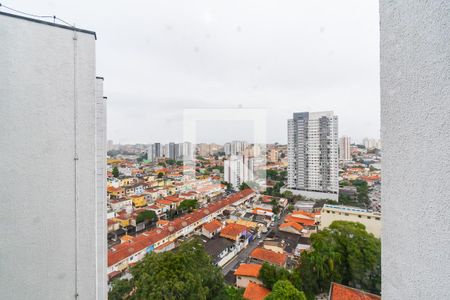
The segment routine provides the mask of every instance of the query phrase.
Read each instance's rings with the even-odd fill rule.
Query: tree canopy
[[[153,211],[147,210],[139,213],[136,218],[136,223],[140,223],[145,221],[149,222],[153,222],[157,221],[158,218],[155,212]]]
[[[265,299],[266,300],[283,300],[287,299],[292,300],[306,300],[306,298],[305,294],[294,287],[290,281],[286,280],[278,280],[274,285],[272,291]]]
[[[379,294],[381,286],[381,242],[371,234],[367,233],[363,224],[353,222],[339,221],[335,221],[326,229],[322,231],[311,235],[312,251],[308,252],[303,252],[301,256],[299,269],[302,285],[302,290],[306,292],[308,296],[323,292],[328,290],[331,282],[335,282]]]
[[[204,250],[202,243],[197,239],[195,239],[184,243],[175,251],[166,252],[157,254],[153,252],[147,256],[131,270],[132,276],[131,280],[121,280],[113,284],[113,288],[109,295],[109,299],[115,300],[118,299],[162,299],[166,300],[185,299],[240,299],[238,298],[228,298],[223,278],[219,268],[213,265],[209,256]],[[131,295],[127,296],[132,291]]]
[[[120,177],[119,176],[119,171],[117,167],[114,167],[112,170],[112,175],[116,178]]]
[[[184,211],[191,211],[196,208],[197,208],[198,201],[195,199],[189,199],[181,202],[178,208],[179,210]]]

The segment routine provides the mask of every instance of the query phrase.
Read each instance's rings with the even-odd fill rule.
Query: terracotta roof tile
[[[360,290],[332,282],[331,287],[330,300],[380,300],[381,298],[380,296],[376,295]]]
[[[253,251],[250,255],[250,257],[263,261],[274,264],[282,266],[285,265],[287,258],[287,254],[283,253],[278,253],[267,249],[261,248],[257,248],[253,250]]]
[[[222,227],[222,223],[215,219],[210,222],[203,225],[203,228],[209,232],[214,232]]]
[[[254,193],[252,189],[247,189],[238,193],[230,195],[224,199],[218,201],[210,204],[206,208],[198,210],[174,220],[169,224],[163,228],[153,228],[136,237],[131,243],[125,243],[112,247],[108,252],[108,266],[111,266],[144,249],[167,237],[189,225],[201,220],[207,215],[211,214]]]
[[[298,231],[301,231],[303,228],[303,226],[298,223],[294,222],[286,222],[288,223],[284,223],[279,226],[281,228],[292,227]]]
[[[234,273],[235,276],[239,276],[258,277],[260,270],[262,267],[262,265],[254,264],[240,264],[240,266],[238,267]]]
[[[250,300],[263,300],[270,292],[271,291],[267,289],[260,285],[256,284],[250,281],[243,295],[244,298]]]
[[[231,239],[236,240],[236,237],[242,233],[247,231],[247,227],[246,226],[234,223],[231,223],[227,225],[221,230],[220,236],[223,237]]]

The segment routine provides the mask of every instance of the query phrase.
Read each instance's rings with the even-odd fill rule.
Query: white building
[[[369,138],[364,138],[363,141],[363,145],[364,145],[366,149],[373,149],[378,148],[376,149],[381,149],[381,143],[379,139]]]
[[[365,225],[367,232],[372,233],[375,237],[380,238],[382,226],[381,213],[368,211],[368,210],[355,207],[325,204],[321,211],[321,220],[319,228],[322,230],[325,228],[330,226],[332,222],[337,221],[346,221],[357,222]]]
[[[154,162],[156,159],[155,144],[150,144],[147,150],[147,158],[150,162]]]
[[[338,118],[331,111],[326,112],[311,112],[293,113],[293,119],[288,119],[288,182],[287,187],[295,194],[300,194],[310,198],[325,198],[337,200],[338,198]]]
[[[0,12],[0,101],[2,105],[0,112],[0,155],[3,159],[0,165],[0,190],[3,208],[0,212],[0,227],[9,229],[9,233],[3,235],[0,248],[0,294],[2,299],[107,299],[106,255],[106,102],[103,96],[103,78],[96,78],[96,60],[95,55],[96,33],[89,31]]]
[[[339,143],[339,157],[341,161],[350,161],[352,160],[351,151],[350,144],[351,146],[351,141],[350,137],[346,136],[344,136],[340,138]]]
[[[228,182],[236,189],[238,189],[240,185],[244,182],[249,182],[254,180],[254,159],[243,155],[232,155],[230,158],[224,161],[224,181]]]

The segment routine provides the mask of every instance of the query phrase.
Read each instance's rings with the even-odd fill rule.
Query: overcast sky
[[[332,110],[339,116],[339,133],[358,139],[379,136],[379,39],[378,0],[343,0],[247,1],[243,0],[205,1],[150,1],[78,1],[4,0],[2,4],[35,14],[55,15],[82,28],[97,31],[97,74],[105,78],[105,94],[108,98],[108,138],[121,143],[140,143],[182,141],[182,114],[184,108],[219,108],[242,107],[267,109],[267,142],[287,142],[287,120],[294,112]],[[221,143],[251,134],[251,126],[226,126],[207,124],[201,128],[199,135],[203,141]]]

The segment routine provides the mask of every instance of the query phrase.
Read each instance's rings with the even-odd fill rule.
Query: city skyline
[[[263,108],[269,111],[267,137],[269,142],[286,143],[286,121],[293,111],[316,111],[333,110],[340,118],[340,132],[358,140],[366,136],[379,138],[379,21],[377,1],[314,1],[304,2],[292,1],[287,3],[271,2],[259,3],[236,1],[224,4],[207,1],[192,1],[181,10],[178,2],[156,1],[149,2],[139,1],[130,6],[121,3],[82,1],[35,2],[27,0],[16,0],[13,6],[17,9],[40,15],[55,15],[82,28],[95,30],[98,34],[97,53],[97,73],[104,76],[108,99],[108,138],[122,144],[132,143],[169,142],[166,137],[176,140],[182,139],[182,109],[193,108]],[[225,140],[231,140],[242,131],[231,129],[220,134]],[[215,138],[216,130],[209,135],[211,141],[225,142]]]

